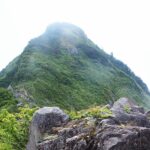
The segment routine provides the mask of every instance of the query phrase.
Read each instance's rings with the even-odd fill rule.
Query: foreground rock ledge
[[[61,110],[57,107],[45,108],[40,109],[34,114],[30,129],[30,136],[29,141],[27,146],[27,150],[150,150],[150,128],[149,113],[145,113],[143,108],[140,107],[130,100],[126,98],[122,98],[115,102],[111,109],[113,114],[112,117],[105,119],[95,118],[89,117],[91,118],[85,118],[77,120],[69,121],[68,123],[68,116]]]

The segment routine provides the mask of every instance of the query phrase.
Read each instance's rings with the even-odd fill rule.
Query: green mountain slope
[[[33,104],[41,105],[57,105],[61,107],[69,109],[71,108],[80,109],[95,104],[104,104],[115,100],[123,96],[126,96],[137,101],[141,105],[148,107],[150,107],[150,95],[147,87],[140,78],[136,77],[132,71],[123,63],[112,56],[107,54],[90,40],[89,40],[85,34],[80,28],[68,23],[56,23],[49,26],[45,32],[40,36],[30,41],[28,45],[25,48],[22,54],[13,60],[0,74],[0,86],[5,87],[11,86],[15,94],[19,97],[21,102],[24,99]]]

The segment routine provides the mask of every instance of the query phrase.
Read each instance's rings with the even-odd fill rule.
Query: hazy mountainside
[[[21,97],[19,101],[24,101],[24,99],[33,104],[41,105],[56,105],[67,109],[71,108],[80,109],[96,103],[99,104],[104,104],[115,100],[121,97],[125,96],[131,99],[135,99],[138,103],[147,107],[150,107],[150,95],[147,87],[140,78],[136,77],[132,71],[123,63],[112,56],[107,54],[90,40],[87,37],[81,29],[71,24],[63,23],[55,23],[48,27],[44,34],[30,41],[28,45],[25,48],[22,54],[13,60],[0,74],[0,86],[7,87],[11,85],[11,89],[15,94],[16,96]]]

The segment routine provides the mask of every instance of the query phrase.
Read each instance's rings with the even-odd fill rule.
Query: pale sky
[[[149,67],[150,61],[149,55],[150,49],[150,0],[0,0],[0,70],[5,67],[8,63],[21,53],[27,44],[29,40],[43,33],[48,25],[54,22],[69,22],[74,24],[82,28],[91,40],[98,45],[108,53],[113,52],[114,56],[122,61],[130,67],[135,74],[142,78],[143,81],[150,87],[150,71]]]

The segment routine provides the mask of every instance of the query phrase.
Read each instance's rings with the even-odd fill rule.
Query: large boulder
[[[139,127],[125,126],[124,127],[118,126],[104,126],[102,129],[97,132],[94,141],[92,148],[89,150],[150,150],[150,145],[149,141],[150,137],[150,128]]]
[[[119,112],[124,113],[133,113],[131,114],[135,113],[138,114],[136,113],[140,113],[144,114],[144,108],[137,105],[136,102],[125,97],[124,97],[122,98],[121,98],[114,103],[111,109],[114,113],[116,112],[117,113],[121,113]]]
[[[111,109],[114,117],[114,121],[115,120],[121,124],[136,126],[146,127],[150,127],[150,123],[147,117],[144,112],[144,108],[141,107],[136,105],[136,103],[134,101],[130,100],[127,98],[120,98],[119,100],[115,102]]]
[[[27,150],[36,150],[36,146],[38,142],[39,142],[44,139],[43,138],[44,134],[50,133],[52,128],[52,127],[56,127],[61,126],[67,122],[69,117],[63,111],[57,107],[43,107],[45,108],[41,108],[34,113],[30,128],[30,134],[29,141],[27,145]]]

